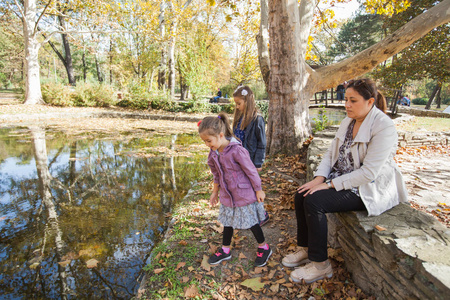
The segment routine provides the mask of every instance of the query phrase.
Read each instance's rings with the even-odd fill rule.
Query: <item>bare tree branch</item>
[[[18,18],[25,18],[24,10],[22,9],[17,0],[14,0],[14,2],[16,5],[19,11],[22,16],[23,17],[18,16],[20,17]],[[18,15],[15,11],[15,9],[14,11],[8,2],[8,6],[12,12],[13,11],[16,15]]]
[[[50,4],[51,4],[52,0],[50,0],[45,7],[35,24],[35,26],[33,30],[33,35],[36,34],[36,31],[38,27],[38,25],[41,19],[44,15],[46,11]]]

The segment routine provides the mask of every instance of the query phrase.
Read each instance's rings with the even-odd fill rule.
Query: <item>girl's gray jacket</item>
[[[208,157],[208,164],[214,177],[214,183],[220,184],[219,197],[221,204],[228,207],[240,207],[248,205],[257,201],[255,190],[256,191],[262,190],[260,177],[255,167],[250,159],[248,152],[240,143],[237,139],[231,138],[230,142],[220,154],[220,159],[217,152],[211,150]]]
[[[250,123],[245,129],[245,137],[243,147],[248,150],[251,159],[256,168],[261,168],[263,163],[264,163],[265,157],[266,144],[265,123],[264,119],[261,115],[257,115],[257,117],[253,120]]]
[[[386,114],[374,106],[370,111],[364,120],[351,146],[351,151],[354,162],[354,171],[335,178],[332,180],[336,190],[350,189],[358,186],[360,195],[367,210],[369,216],[373,216],[378,215],[398,204],[401,202],[407,202],[407,192],[404,181],[399,169],[393,159],[397,149],[398,139],[397,131],[393,122]],[[314,175],[327,178],[339,155],[339,147],[343,144],[348,126],[353,119],[346,117],[342,122],[330,147],[324,156],[323,159]]]

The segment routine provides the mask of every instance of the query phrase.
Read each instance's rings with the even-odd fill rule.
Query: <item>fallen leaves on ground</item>
[[[254,291],[259,291],[263,289],[265,285],[265,284],[261,282],[261,278],[259,277],[254,278],[248,279],[241,283],[241,285],[249,288],[253,290]]]
[[[153,259],[155,266],[152,272],[159,271],[158,277],[147,283],[147,291],[158,291],[158,297],[173,299],[167,295],[181,284],[183,287],[182,294],[185,298],[214,299],[306,299],[310,298],[345,299],[373,299],[364,294],[353,282],[350,275],[344,267],[341,250],[329,248],[329,252],[335,275],[330,279],[321,280],[309,285],[291,282],[290,275],[293,269],[284,267],[281,263],[282,257],[296,249],[295,227],[288,225],[295,221],[295,215],[292,209],[293,195],[304,177],[304,156],[299,155],[293,158],[281,156],[269,161],[265,172],[261,174],[264,189],[267,195],[265,206],[270,214],[270,222],[262,228],[266,239],[270,241],[273,253],[265,267],[254,267],[254,260],[256,256],[256,243],[253,236],[249,230],[235,230],[232,242],[232,258],[216,265],[208,265],[208,257],[221,246],[223,227],[217,221],[218,209],[209,207],[207,198],[212,188],[211,183],[200,183],[197,190],[192,194],[195,198],[187,200],[172,217],[177,219],[176,224],[180,230],[188,231],[191,235],[172,240],[164,252],[157,253]],[[195,246],[198,252],[194,260],[185,258],[185,252]],[[175,278],[165,277],[165,274],[174,274]],[[294,170],[293,165],[303,171]]]
[[[411,206],[417,210],[423,211],[424,212],[433,216],[440,222],[448,228],[450,228],[450,206],[445,203],[438,203],[437,208],[435,209],[431,209],[428,207],[420,205],[414,202],[411,202]]]

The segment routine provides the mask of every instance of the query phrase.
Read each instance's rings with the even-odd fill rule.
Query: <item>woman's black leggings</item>
[[[258,223],[253,226],[250,229],[255,237],[258,243],[259,244],[263,244],[265,240],[263,232],[259,224]],[[226,226],[228,227],[224,227],[223,236],[223,245],[226,246],[230,246],[233,235],[233,229],[234,228]]]
[[[361,198],[349,190],[336,191],[335,189],[326,189],[317,191],[304,197],[304,193],[296,193],[295,198],[295,207],[297,222],[297,246],[308,247],[308,257],[311,261],[320,262],[327,260],[327,233],[328,235],[326,213],[365,210],[365,207]]]

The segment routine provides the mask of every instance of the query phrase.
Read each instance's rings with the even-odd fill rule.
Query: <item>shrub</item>
[[[178,105],[180,110],[189,113],[197,113],[210,112],[211,110],[211,104],[209,103],[203,102],[201,101],[191,100],[187,102],[180,102]]]
[[[179,109],[176,104],[170,97],[170,95],[166,92],[160,91],[156,91],[156,92],[149,95],[149,106],[153,109],[158,109],[165,110],[173,112],[179,111]]]
[[[426,98],[416,98],[412,100],[412,103],[416,105],[426,105],[428,101]]]
[[[124,107],[128,107],[138,109],[147,109],[149,105],[149,100],[151,97],[149,93],[147,92],[145,87],[138,85],[133,85],[129,87],[129,92],[124,96],[124,100],[120,102],[120,106]]]
[[[114,104],[116,100],[115,92],[113,91],[112,87],[108,85],[84,83],[80,83],[75,87],[69,87],[59,83],[49,83],[42,85],[42,92],[45,103],[56,106],[86,106],[107,107]]]
[[[237,85],[233,84],[228,84],[222,87],[221,88],[223,98],[224,96],[225,98],[227,94],[229,99],[233,97],[233,93],[237,87]]]
[[[67,87],[60,83],[48,83],[42,85],[41,90],[42,88],[42,94],[44,102],[50,105],[59,106],[74,106],[71,89]]]
[[[450,104],[450,98],[447,98],[442,100],[442,104],[446,104],[444,105]]]
[[[317,118],[312,118],[314,124],[313,133],[314,133],[325,130],[328,126],[329,124],[329,120],[327,115],[326,114],[326,110],[324,110],[324,106],[320,106],[318,107],[322,109],[320,110],[318,115]]]
[[[210,104],[210,112],[216,114],[220,113],[222,110],[222,105],[212,104]]]
[[[73,96],[73,101],[75,106],[85,106],[104,107],[108,107],[116,103],[116,95],[112,87],[108,85],[100,84],[83,83],[79,83],[76,87]]]
[[[256,104],[262,115],[265,121],[267,122],[268,118],[269,101],[259,100],[261,101],[256,101]]]
[[[265,87],[264,81],[260,80],[255,82],[251,85],[252,91],[253,91],[255,96],[255,100],[267,100],[268,98],[268,94]]]

